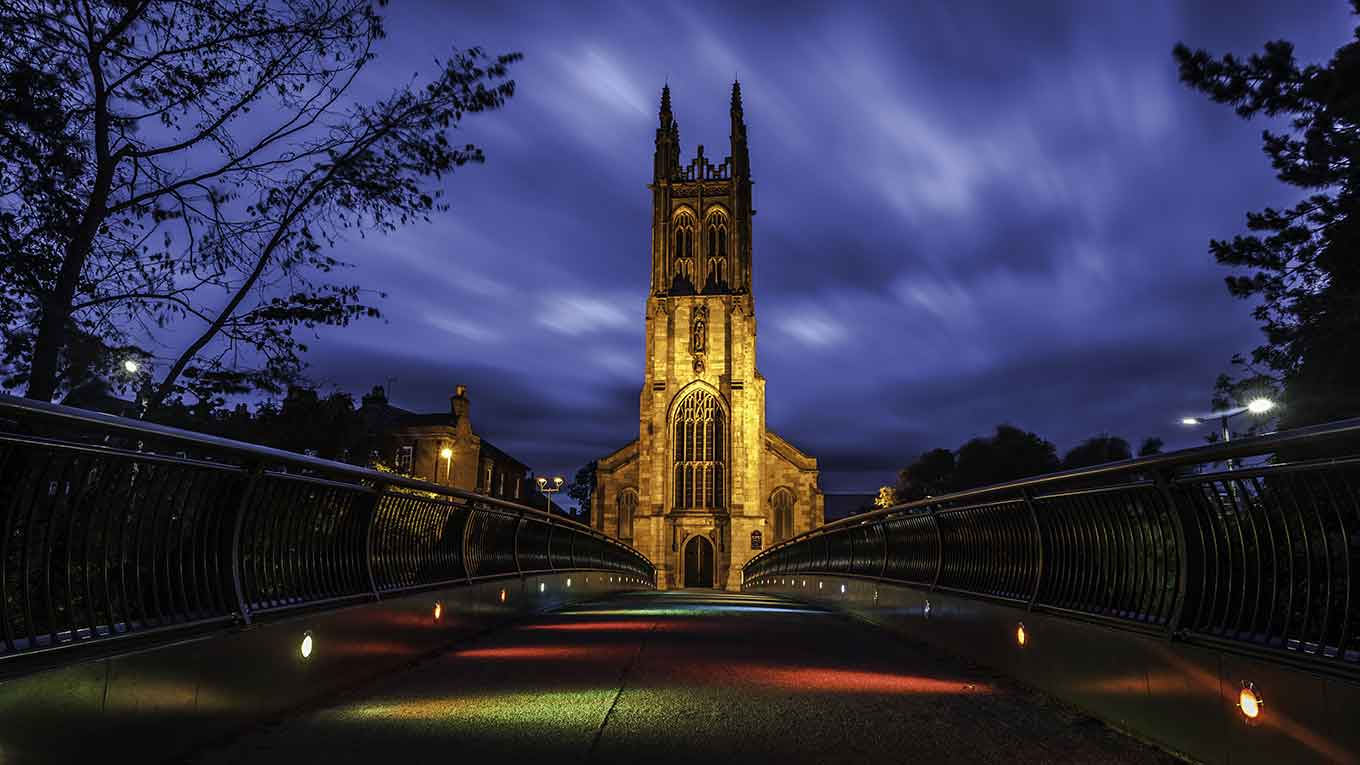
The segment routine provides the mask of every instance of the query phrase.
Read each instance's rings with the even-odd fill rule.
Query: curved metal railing
[[[654,568],[641,554],[589,527],[524,506],[364,468],[82,410],[0,395],[0,659],[128,637],[179,636],[184,632],[238,623],[303,609],[328,607],[495,577],[577,569],[603,570],[646,585],[654,584]]]
[[[828,574],[866,577],[1005,602],[1022,607],[1280,655],[1302,657],[1353,673],[1360,665],[1360,457],[1316,459],[1317,455],[1354,449],[1360,418],[1318,426],[1049,475],[917,501],[831,523],[766,550],[743,567],[744,583],[760,584],[793,574]],[[1218,469],[1214,464],[1241,457],[1259,457],[1258,464],[1237,469]]]

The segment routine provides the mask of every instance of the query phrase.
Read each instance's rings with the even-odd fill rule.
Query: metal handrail
[[[603,570],[649,586],[655,584],[655,570],[642,554],[588,526],[533,507],[356,466],[104,414],[0,395],[0,421],[12,421],[16,427],[0,430],[0,661],[137,636],[158,640],[180,639],[184,632],[295,612],[299,609],[320,610],[460,583],[553,570]],[[193,456],[150,452],[147,443],[193,452]]]
[[[782,546],[844,526],[856,526],[881,517],[958,502],[988,495],[1015,493],[1023,490],[1063,483],[1069,483],[1116,474],[1138,474],[1163,469],[1220,462],[1230,458],[1256,456],[1272,453],[1283,448],[1339,438],[1360,436],[1360,417],[1239,439],[1226,443],[1212,444],[1153,455],[1105,463],[1094,466],[1064,470],[902,503],[834,521],[794,536],[764,550],[751,560],[768,555]]]
[[[1342,455],[1200,472],[1204,466],[1243,456],[1317,455],[1341,438],[1360,436],[1360,418],[1009,482],[902,504],[828,524],[780,543],[752,558],[742,569],[747,586],[817,574],[864,577],[1008,603],[1016,607],[1240,648],[1292,662],[1309,661],[1325,670],[1360,676],[1360,569],[1351,570],[1360,558],[1360,458]]]

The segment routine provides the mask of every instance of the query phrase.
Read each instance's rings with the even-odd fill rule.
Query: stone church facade
[[[654,157],[650,292],[646,304],[646,364],[640,400],[639,438],[598,461],[597,486],[592,498],[591,519],[596,528],[631,543],[657,566],[660,587],[740,587],[742,566],[763,547],[823,524],[823,504],[817,461],[765,427],[765,382],[756,365],[756,325],[751,276],[751,177],[740,86],[734,82],[731,100],[731,155],[715,166],[699,145],[694,160],[682,167],[678,125],[671,110],[669,87],[663,88]]]

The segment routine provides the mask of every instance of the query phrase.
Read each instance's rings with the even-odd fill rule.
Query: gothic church
[[[632,544],[656,565],[659,587],[741,587],[741,567],[763,547],[823,524],[823,503],[817,461],[765,427],[765,380],[756,367],[756,324],[752,289],[751,184],[748,147],[739,84],[734,82],[731,99],[731,155],[715,166],[705,156],[702,144],[687,167],[681,164],[678,124],[672,112],[668,85],[662,91],[654,158],[650,293],[646,303],[646,364],[641,394],[639,438],[600,460],[590,516],[595,527]]]

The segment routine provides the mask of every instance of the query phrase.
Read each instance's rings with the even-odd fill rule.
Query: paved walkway
[[[684,591],[626,595],[548,615],[493,633],[337,700],[334,705],[263,729],[192,759],[198,763],[433,763],[580,762],[603,763],[782,763],[1037,762],[1094,763],[1173,762],[1168,756],[1008,681],[904,642],[886,632],[835,613],[774,598],[713,592]]]

